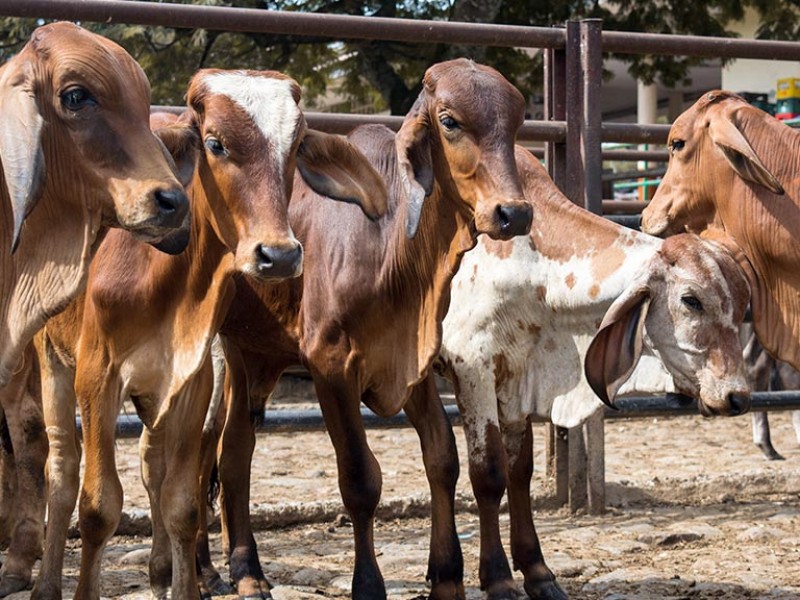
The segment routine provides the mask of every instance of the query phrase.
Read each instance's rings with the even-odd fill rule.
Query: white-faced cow
[[[193,77],[187,95],[189,109],[173,127],[160,133],[171,150],[190,168],[194,161],[184,156],[199,154],[190,187],[193,226],[188,248],[182,256],[161,255],[124,232],[107,234],[91,267],[85,295],[60,317],[48,323],[40,354],[45,380],[54,380],[44,403],[51,435],[49,520],[47,550],[34,593],[38,597],[60,596],[60,573],[67,526],[78,492],[78,461],[73,432],[76,397],[82,415],[85,469],[80,497],[81,569],[76,598],[99,598],[102,551],[119,523],[124,495],[114,463],[115,420],[122,402],[130,398],[145,426],[140,445],[143,475],[150,499],[153,535],[149,575],[153,597],[197,598],[195,545],[200,507],[199,474],[200,439],[212,385],[210,346],[234,296],[234,276],[272,282],[301,275],[304,252],[286,216],[296,168],[316,193],[358,204],[356,211],[368,223],[386,210],[385,185],[363,157],[346,139],[308,130],[299,106],[300,90],[295,81],[276,72],[202,70]]]

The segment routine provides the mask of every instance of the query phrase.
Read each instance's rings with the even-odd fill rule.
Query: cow
[[[501,540],[498,520],[501,500],[507,488],[513,564],[524,575],[524,589],[530,598],[559,600],[567,598],[545,562],[532,517],[529,489],[533,470],[531,416],[539,415],[562,427],[577,427],[603,406],[599,398],[609,404],[635,371],[642,355],[660,358],[671,378],[654,377],[653,393],[661,381],[665,389],[698,398],[703,414],[737,414],[749,408],[749,396],[736,324],[741,323],[749,297],[748,282],[730,252],[719,244],[686,234],[664,241],[617,225],[575,205],[561,194],[538,161],[528,151],[518,147],[517,165],[524,191],[538,217],[528,236],[501,242],[481,236],[475,249],[467,253],[452,283],[450,308],[443,324],[442,346],[437,366],[440,373],[452,381],[467,441],[469,473],[479,510],[481,543],[479,580],[489,599],[516,598],[512,575]]]
[[[237,278],[236,295],[221,330],[227,366],[225,425],[218,445],[222,516],[227,532],[231,576],[241,597],[269,598],[269,586],[261,569],[249,520],[249,475],[255,432],[250,415],[260,413],[283,370],[294,364],[308,367],[336,454],[342,500],[353,523],[355,558],[351,593],[353,598],[375,600],[387,597],[372,542],[374,517],[381,491],[381,469],[368,446],[359,408],[361,401],[378,415],[389,416],[404,408],[420,437],[433,500],[432,530],[428,570],[432,598],[463,598],[463,561],[454,521],[454,496],[459,467],[453,433],[440,402],[426,403],[414,387],[426,378],[439,349],[442,320],[448,307],[450,284],[464,253],[473,247],[478,233],[503,240],[528,231],[532,217],[531,205],[524,199],[514,159],[514,140],[524,116],[524,100],[519,91],[494,69],[463,59],[435,64],[425,72],[422,90],[396,135],[381,125],[360,126],[348,135],[350,141],[362,150],[389,185],[388,215],[371,223],[347,206],[337,212],[322,204],[305,185],[297,181],[290,209],[290,224],[307,251],[303,278],[272,285]]]
[[[76,598],[99,598],[102,550],[119,523],[123,495],[114,461],[115,420],[122,401],[130,398],[145,426],[140,445],[143,477],[150,501],[154,537],[149,568],[150,587],[155,598],[192,598],[199,594],[195,566],[195,542],[200,508],[199,473],[200,437],[212,386],[210,346],[233,298],[235,277],[274,282],[302,274],[304,251],[286,217],[296,167],[309,187],[321,195],[353,203],[360,217],[369,222],[385,212],[386,194],[382,180],[353,145],[341,137],[309,130],[299,106],[301,89],[293,79],[273,71],[224,71],[206,68],[193,77],[187,93],[188,109],[162,138],[177,156],[198,155],[191,184],[192,230],[188,247],[182,256],[159,255],[124,232],[110,232],[100,246],[90,270],[86,293],[59,317],[48,322],[39,355],[42,366],[45,411],[50,439],[47,548],[33,597],[61,597],[60,573],[67,526],[78,492],[78,461],[74,431],[74,415],[76,399],[82,416],[85,469],[80,495],[81,567]],[[187,171],[195,161],[183,158]]]
[[[642,213],[642,231],[661,237],[685,231],[730,237],[741,249],[745,268],[752,278],[752,315],[756,334],[763,347],[774,357],[800,369],[800,247],[800,181],[796,174],[800,165],[800,134],[730,92],[717,90],[705,94],[673,122],[668,139],[670,157],[667,170],[651,201]]]
[[[744,339],[744,356],[749,385],[752,391],[771,391],[800,390],[800,372],[784,362],[775,360],[764,350],[754,332],[751,324],[745,323],[742,329],[742,335]],[[771,440],[769,421],[766,412],[758,411],[752,413],[752,426],[753,442],[768,460],[783,460],[784,458],[774,447]],[[792,421],[797,441],[800,446],[800,411],[792,411]]]
[[[17,486],[36,493],[43,501],[21,501],[11,524],[9,556],[0,572],[0,597],[27,587],[31,578],[30,566],[41,552],[44,511],[42,470],[48,447],[37,400],[39,376],[31,340],[48,318],[60,312],[83,288],[93,254],[107,227],[123,227],[138,239],[169,253],[181,252],[188,239],[188,200],[173,170],[172,160],[148,127],[150,87],[143,70],[120,46],[71,23],[57,22],[37,28],[21,51],[0,68],[0,209],[4,226],[0,229],[0,268],[3,290],[0,306],[0,402],[5,414],[15,458],[24,468],[16,470]]]

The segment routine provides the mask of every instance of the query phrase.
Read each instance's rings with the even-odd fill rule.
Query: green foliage
[[[354,103],[403,115],[419,92],[421,76],[430,64],[456,56],[468,56],[495,66],[527,95],[541,92],[541,54],[513,49],[401,43],[382,41],[334,40],[305,36],[236,33],[116,24],[84,24],[91,29],[119,42],[140,62],[151,80],[154,104],[182,104],[189,79],[200,68],[274,69],[287,73],[302,84],[306,105],[314,108],[331,88]],[[733,20],[741,20],[747,7],[754,7],[762,16],[759,38],[796,40],[800,34],[800,0],[705,0],[609,0],[605,2],[577,0],[169,0],[174,3],[416,19],[457,20],[518,25],[559,26],[571,18],[602,17],[604,29],[642,32],[724,36],[733,35],[725,27]],[[649,83],[657,78],[670,87],[686,81],[689,68],[701,59],[667,56],[619,56],[630,63],[631,75]],[[15,54],[42,20],[4,18],[0,20],[0,60]]]

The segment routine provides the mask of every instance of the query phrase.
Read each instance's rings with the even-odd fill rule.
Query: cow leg
[[[772,460],[784,460],[784,457],[777,452],[772,444],[767,412],[752,412],[752,425],[753,441],[756,446],[760,449],[767,459]]]
[[[212,381],[210,360],[207,360],[200,371],[187,381],[182,390],[159,408],[159,415],[151,429],[148,444],[144,449],[144,464],[150,469],[150,458],[156,461],[155,468],[144,475],[153,514],[154,550],[150,562],[151,583],[154,594],[166,593],[163,586],[169,558],[155,553],[157,528],[166,530],[171,550],[171,599],[198,598],[198,589],[196,567],[196,541],[198,530],[200,508],[202,504],[200,490],[200,447],[203,424],[210,395]],[[163,531],[158,534],[163,539]]]
[[[499,525],[500,504],[507,485],[507,459],[501,436],[493,381],[478,377],[471,379],[473,373],[459,373],[454,385],[467,442],[469,462],[469,476],[478,507],[480,527],[480,545],[479,578],[481,587],[492,600],[515,598],[518,594],[506,554],[503,548]]]
[[[382,478],[379,464],[368,445],[361,415],[359,399],[344,382],[334,383],[315,376],[314,383],[327,429],[336,452],[339,486],[344,505],[352,521],[355,546],[355,562],[351,595],[355,600],[386,600],[385,585],[374,553],[374,519],[382,488]]]
[[[524,577],[524,588],[530,598],[546,600],[567,600],[567,596],[557,583],[554,575],[545,563],[540,544],[532,518],[530,487],[533,471],[532,429],[529,420],[519,426],[507,427],[503,431],[509,464],[509,486],[508,490],[511,527],[511,545],[514,568],[521,571]]]
[[[227,406],[225,422],[219,446],[218,459],[221,491],[220,498],[223,524],[228,540],[230,575],[240,597],[250,599],[271,598],[270,586],[265,577],[259,559],[255,539],[251,528],[249,507],[250,495],[250,476],[252,456],[255,446],[255,427],[251,418],[250,401],[247,380],[247,375],[241,355],[238,351],[232,349],[225,354],[228,360],[227,395]]]
[[[31,598],[62,598],[61,576],[67,535],[71,517],[77,501],[80,479],[79,473],[81,452],[80,440],[75,423],[76,401],[74,390],[74,371],[61,363],[45,335],[36,338],[42,373],[43,409],[50,449],[47,463],[48,491],[47,522],[45,549],[38,577]]]
[[[219,486],[216,457],[218,434],[221,430],[224,414],[220,410],[219,429],[204,430],[201,442],[201,475],[200,486],[201,496],[207,494],[205,507],[201,505],[198,534],[196,543],[197,553],[197,568],[201,595],[202,599],[218,595],[229,595],[234,593],[233,588],[225,582],[211,561],[211,557],[208,530],[208,515],[216,499],[216,492]]]
[[[115,457],[115,429],[121,394],[118,377],[107,369],[100,352],[82,361],[79,357],[75,385],[75,390],[81,413],[85,459],[85,468],[79,503],[79,525],[81,536],[81,562],[79,580],[75,596],[78,600],[97,600],[100,596],[100,582],[102,555],[106,544],[116,530],[121,514],[123,502],[123,491],[116,468]]]
[[[213,385],[211,399],[205,419],[201,441],[201,478],[200,485],[201,495],[207,495],[207,505],[205,509],[201,508],[199,526],[196,544],[197,552],[197,568],[201,597],[206,598],[216,595],[229,595],[234,593],[232,587],[224,581],[212,563],[208,533],[208,516],[218,498],[219,484],[217,465],[217,447],[224,423],[226,411],[222,408],[225,383],[225,363],[224,354],[219,336],[215,336],[211,351],[213,371]]]
[[[405,411],[418,434],[422,450],[423,460],[431,492],[431,502],[432,516],[430,549],[427,578],[432,584],[430,599],[449,600],[466,597],[463,586],[463,559],[455,524],[455,492],[459,471],[459,464],[454,435],[435,386],[434,376],[430,374],[425,380],[415,387],[405,407]]]
[[[7,422],[0,402],[0,547],[7,550],[16,520],[15,516],[16,506],[16,471],[12,446]]]
[[[13,529],[6,559],[0,571],[0,597],[28,588],[31,581],[32,568],[36,560],[41,556],[44,534],[44,522],[46,502],[45,491],[45,464],[47,460],[48,446],[41,406],[40,370],[32,344],[26,348],[23,359],[24,363],[20,371],[14,375],[12,381],[0,394],[0,401],[3,405],[13,449],[17,492],[15,504]]]
[[[155,431],[145,427],[140,438],[139,452],[140,456],[142,480],[148,493],[151,512],[152,536],[151,550],[149,562],[149,579],[152,596],[157,599],[167,598],[172,579],[172,552],[169,536],[166,529],[159,499],[159,491],[162,487],[166,474],[166,468],[164,458],[164,443],[163,438],[165,432],[163,427]]]

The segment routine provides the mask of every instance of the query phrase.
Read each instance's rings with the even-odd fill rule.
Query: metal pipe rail
[[[485,24],[297,12],[256,9],[145,2],[133,0],[0,0],[0,14],[8,16],[59,19],[106,23],[122,23],[183,28],[200,28],[214,30],[291,35],[322,38],[380,40],[417,43],[437,43],[508,47],[565,48],[565,31],[557,28]]]
[[[405,42],[441,43],[512,47],[565,48],[565,30],[554,28],[451,22],[309,13],[255,9],[142,2],[134,0],[0,0],[0,14],[19,17],[39,17],[108,23],[120,22],[171,27],[266,33],[342,39],[375,39]],[[603,31],[602,36],[602,51],[629,54],[650,54],[734,58],[754,58],[790,61],[800,60],[800,45],[791,42],[611,31]]]
[[[647,418],[673,416],[699,415],[696,401],[687,402],[673,397],[654,396],[621,398],[617,401],[618,411],[607,407],[604,414],[606,419]],[[287,433],[301,431],[321,431],[325,429],[324,421],[320,409],[272,409],[264,411],[264,420],[257,430],[261,433]],[[752,393],[752,411],[779,411],[800,409],[800,391]],[[386,418],[379,417],[368,409],[362,407],[361,414],[366,427],[376,429],[384,429],[406,427],[411,425],[403,411],[392,417]],[[121,415],[117,421],[117,437],[122,438],[138,437],[142,431],[142,424],[138,417],[130,415]],[[455,404],[446,404],[444,408],[453,425],[462,424],[458,408]],[[547,419],[536,416],[531,420],[537,423],[547,423]],[[441,395],[444,401],[454,401],[451,395]],[[75,421],[80,432],[80,418]]]

